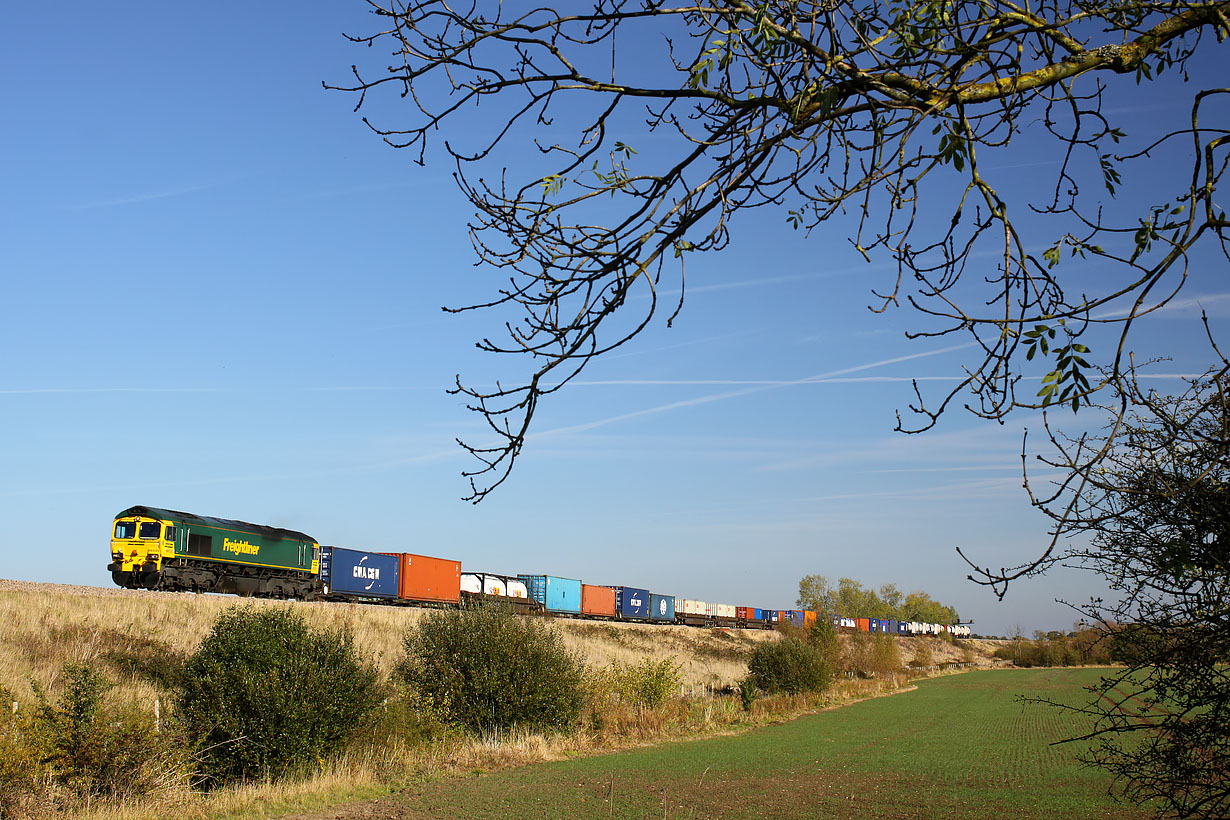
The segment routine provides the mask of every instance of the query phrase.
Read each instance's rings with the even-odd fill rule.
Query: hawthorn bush
[[[584,666],[578,657],[566,649],[559,634],[540,619],[520,617],[501,607],[481,607],[473,609],[444,611],[427,616],[407,631],[404,640],[405,656],[395,669],[395,677],[439,706],[451,720],[480,734],[517,727],[539,730],[569,730],[575,726],[584,705]]]
[[[360,657],[348,632],[312,629],[292,608],[234,607],[220,614],[210,633],[186,662],[175,697],[180,720],[197,747],[198,772],[208,785],[259,778],[275,778],[332,754],[360,729],[381,698],[376,669]]]
[[[833,670],[823,651],[796,637],[788,636],[778,641],[761,643],[754,651],[748,665],[749,673],[745,686],[749,684],[755,689],[768,693],[798,693],[810,691],[822,691],[832,682]]]

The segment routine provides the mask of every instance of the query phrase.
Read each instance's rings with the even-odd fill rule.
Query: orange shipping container
[[[413,554],[397,553],[387,553],[399,556],[399,598],[406,600],[432,602],[436,601],[456,603],[460,601],[460,561]]]
[[[736,617],[743,620],[754,620],[754,608],[748,607],[736,607]]]
[[[581,601],[581,612],[585,614],[608,616],[614,617],[616,613],[616,590],[612,587],[582,584]]]
[[[867,618],[855,618],[856,624],[858,630],[862,632],[870,632],[870,620]]]
[[[815,624],[817,619],[817,613],[813,611],[804,611],[804,619],[805,627],[809,628]]]

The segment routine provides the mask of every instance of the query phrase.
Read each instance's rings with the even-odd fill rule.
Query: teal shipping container
[[[547,612],[580,613],[582,601],[582,581],[547,575],[518,575],[519,579],[525,583],[528,589],[529,597],[543,605]]]

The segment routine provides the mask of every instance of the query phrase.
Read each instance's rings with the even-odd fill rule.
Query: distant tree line
[[[928,593],[921,591],[904,593],[894,584],[884,584],[877,590],[865,587],[858,581],[847,578],[840,578],[835,586],[823,575],[813,574],[805,576],[800,580],[797,604],[802,609],[848,617],[869,617],[944,624],[958,623],[960,617],[955,609],[933,600]]]
[[[1060,667],[1090,665],[1105,665],[1121,660],[1122,647],[1117,646],[1115,641],[1098,629],[1083,627],[1067,633],[1059,631],[1035,631],[1033,641],[1017,635],[1009,643],[996,649],[993,657],[1010,661],[1018,667]]]

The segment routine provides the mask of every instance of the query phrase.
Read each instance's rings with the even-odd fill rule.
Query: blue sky
[[[485,297],[500,276],[474,267],[465,225],[470,214],[441,160],[420,168],[366,131],[347,95],[323,91],[320,81],[345,82],[353,62],[380,58],[342,39],[373,26],[361,3],[299,7],[221,3],[207,7],[133,2],[110,6],[26,4],[9,10],[0,41],[6,127],[0,131],[0,296],[7,311],[0,329],[1,577],[107,586],[109,521],[125,506],[147,504],[300,529],[329,544],[457,557],[467,569],[555,574],[740,605],[790,606],[802,575],[813,573],[928,591],[987,633],[1067,627],[1075,615],[1052,599],[1082,600],[1099,591],[1089,577],[1066,571],[1017,584],[1002,603],[968,581],[954,546],[993,566],[1018,564],[1045,543],[1046,521],[1029,508],[1020,488],[1020,437],[1039,417],[1022,413],[1001,427],[955,411],[921,437],[894,434],[894,411],[909,403],[911,377],[940,387],[960,374],[964,339],[907,342],[918,318],[901,310],[877,317],[865,308],[892,272],[849,254],[840,223],[805,238],[787,227],[783,213],[760,211],[739,220],[730,249],[690,262],[687,304],[670,330],[661,321],[541,406],[534,433],[511,481],[478,507],[465,503],[461,470],[473,466],[453,441],[479,433],[479,420],[445,392],[458,372],[481,384],[509,374],[509,363],[475,352],[474,340],[500,331],[498,314],[445,315],[439,308]],[[1199,308],[1225,324],[1224,260],[1194,270],[1181,302],[1142,327],[1133,345],[1174,356],[1166,375],[1202,369]],[[1024,144],[1000,161],[1006,176],[1024,178],[1054,160]],[[1146,86],[1123,113],[1127,121],[1178,105]]]

